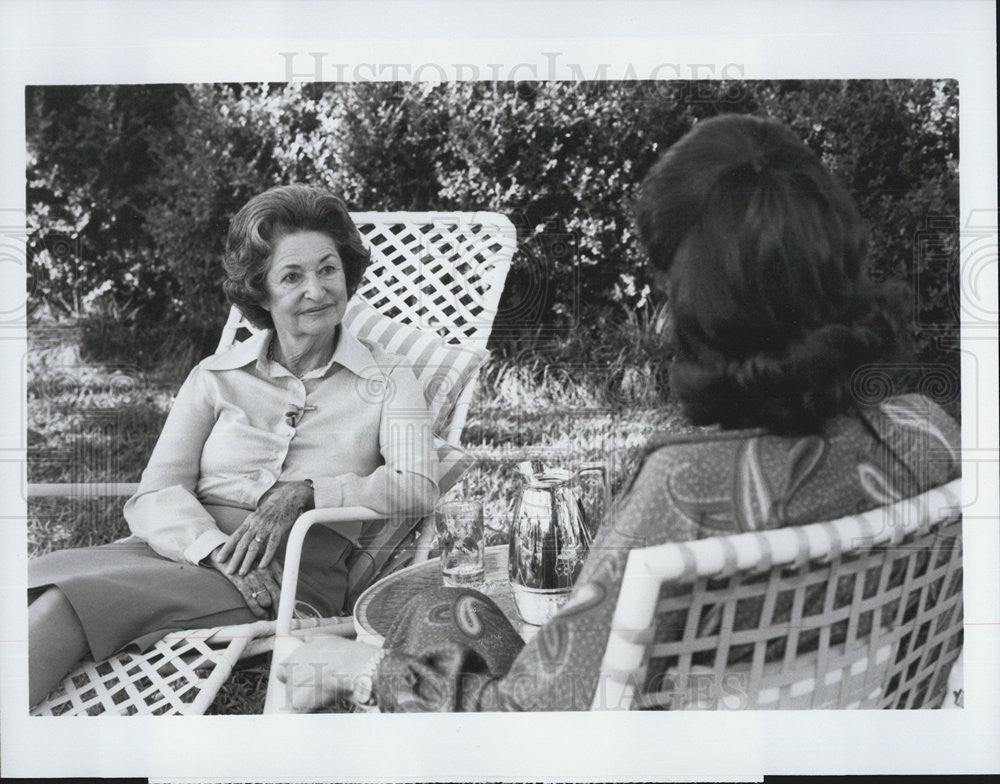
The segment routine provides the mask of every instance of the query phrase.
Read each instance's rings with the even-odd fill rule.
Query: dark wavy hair
[[[272,188],[252,198],[239,210],[230,223],[224,259],[224,265],[227,275],[223,288],[230,302],[238,307],[250,322],[259,328],[274,328],[271,314],[259,304],[266,298],[265,278],[276,242],[283,237],[299,231],[315,231],[327,235],[335,243],[342,262],[349,296],[355,292],[370,261],[370,253],[364,245],[343,201],[324,189],[305,185],[296,184]]]
[[[702,121],[665,153],[643,180],[636,210],[640,234],[654,266],[665,274],[674,318],[675,357],[669,379],[689,418],[697,424],[719,423],[726,428],[763,427],[778,433],[818,433],[828,418],[849,406],[852,375],[861,365],[894,361],[905,349],[906,289],[899,284],[874,284],[863,271],[867,252],[867,231],[850,195],[792,131],[776,121],[745,115],[725,115]]]

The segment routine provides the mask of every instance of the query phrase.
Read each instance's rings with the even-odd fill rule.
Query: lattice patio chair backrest
[[[951,665],[961,651],[963,634],[960,479],[919,496],[838,521],[637,549],[629,557],[592,709],[920,708],[941,706]]]
[[[415,327],[434,331],[450,342],[485,347],[491,332],[501,293],[516,245],[516,231],[509,219],[497,213],[479,212],[376,213],[369,212],[351,214],[372,251],[372,264],[358,294],[384,315]]]

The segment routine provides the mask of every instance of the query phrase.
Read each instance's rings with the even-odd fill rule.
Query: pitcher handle
[[[580,467],[573,474],[573,480],[577,481],[583,474],[596,472],[600,473],[602,478],[603,498],[604,509],[602,510],[605,516],[610,512],[611,497],[609,472],[603,463],[591,463]],[[589,512],[589,517],[595,535],[603,519],[599,519],[592,508]]]

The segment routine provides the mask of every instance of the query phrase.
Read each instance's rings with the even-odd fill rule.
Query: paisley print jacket
[[[647,446],[640,467],[598,532],[574,593],[562,610],[526,646],[490,598],[469,589],[438,588],[416,595],[397,619],[385,642],[390,652],[383,660],[376,676],[376,691],[382,711],[588,710],[591,704],[628,553],[636,547],[834,519],[906,498],[959,476],[960,427],[938,406],[922,396],[910,395],[891,398],[876,406],[860,408],[831,420],[820,436],[779,436],[760,431],[734,431],[655,439]]]

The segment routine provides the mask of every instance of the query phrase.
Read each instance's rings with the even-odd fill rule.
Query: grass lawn
[[[520,487],[515,464],[528,458],[567,467],[597,462],[608,467],[613,492],[619,490],[635,467],[642,444],[655,432],[687,430],[674,406],[658,407],[642,403],[649,394],[636,394],[633,400],[611,399],[597,374],[546,372],[493,362],[485,368],[464,429],[463,444],[479,460],[448,496],[479,497],[485,504],[488,545],[507,542],[509,521]],[[167,367],[156,373],[145,373],[126,365],[90,365],[82,360],[70,334],[43,332],[30,335],[27,368],[29,482],[137,482],[167,413],[170,402],[189,368]],[[125,499],[70,499],[33,499],[29,504],[27,553],[33,557],[53,550],[106,543],[129,534],[120,510]],[[259,660],[241,668],[219,694],[209,713],[229,714],[261,712],[267,663]],[[634,386],[641,390],[642,378]]]

